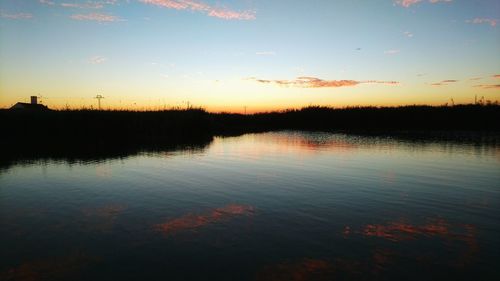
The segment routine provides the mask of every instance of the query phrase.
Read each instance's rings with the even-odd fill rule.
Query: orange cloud
[[[500,84],[494,84],[490,85],[475,85],[474,87],[485,89],[500,89]]]
[[[500,78],[500,74],[496,74],[496,75],[491,76],[494,78]]]
[[[196,11],[204,13],[209,16],[229,20],[253,20],[256,18],[255,11],[236,11],[225,8],[221,8],[213,7],[200,1],[196,0],[139,0],[144,3],[163,7],[171,9],[182,10],[189,10]]]
[[[450,83],[455,83],[459,81],[457,80],[443,80],[443,81],[430,84],[433,86],[441,86],[448,85]]]
[[[466,20],[467,23],[476,24],[488,24],[494,27],[497,25],[497,21],[496,19],[484,18],[475,18],[471,20]]]
[[[298,77],[294,80],[272,80],[258,79],[253,77],[246,80],[252,80],[257,82],[266,84],[273,83],[282,86],[291,86],[305,88],[333,88],[349,86],[355,86],[359,84],[368,83],[385,84],[389,84],[394,85],[400,83],[395,81],[383,81],[369,80],[365,81],[345,80],[325,80],[314,77]]]
[[[107,14],[95,13],[91,13],[89,14],[78,14],[72,15],[69,17],[75,20],[86,21],[108,22],[113,22],[122,20],[119,17]]]

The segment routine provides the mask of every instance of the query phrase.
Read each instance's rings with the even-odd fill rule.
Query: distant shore
[[[0,122],[4,136],[0,140],[0,149],[4,158],[68,157],[83,158],[102,153],[120,155],[138,151],[175,149],[177,147],[194,147],[207,145],[216,136],[228,136],[262,132],[286,130],[319,131],[367,135],[386,135],[411,139],[425,139],[497,143],[500,138],[500,105],[456,105],[450,106],[357,107],[340,109],[315,106],[294,110],[253,114],[210,113],[202,109],[194,108],[183,110],[149,111],[140,112],[134,111],[64,110],[39,111],[13,110],[0,110]]]

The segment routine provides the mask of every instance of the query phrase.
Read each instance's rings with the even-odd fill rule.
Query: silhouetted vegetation
[[[460,105],[452,107],[442,106],[437,107],[429,106],[379,107],[354,107],[339,109],[315,106],[308,107],[298,110],[291,110],[280,112],[263,113],[251,115],[229,114],[214,114],[215,129],[218,133],[225,132],[231,133],[237,131],[247,132],[252,131],[291,129],[296,130],[310,130],[356,132],[384,132],[388,133],[406,131],[500,131],[500,126],[497,121],[500,116],[500,106],[492,105],[488,106],[472,105]]]
[[[246,133],[285,130],[327,131],[362,134],[385,134],[425,138],[452,138],[458,140],[473,139],[494,136],[495,141],[500,133],[500,105],[485,105],[427,106],[379,107],[355,107],[338,109],[326,107],[312,106],[297,110],[253,114],[209,113],[202,109],[175,110],[138,112],[132,111],[65,110],[57,111],[40,111],[0,110],[0,118],[2,126],[3,136],[0,141],[3,160],[9,162],[13,159],[46,158],[57,157],[80,159],[100,157],[120,157],[143,151],[175,149],[177,147],[202,147],[211,142],[213,136],[237,135]]]

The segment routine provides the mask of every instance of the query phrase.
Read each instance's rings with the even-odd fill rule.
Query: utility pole
[[[244,115],[248,114],[247,113],[247,106],[244,106]]]
[[[101,99],[105,99],[104,98],[102,95],[98,95],[95,97],[98,101],[98,109],[101,110]]]

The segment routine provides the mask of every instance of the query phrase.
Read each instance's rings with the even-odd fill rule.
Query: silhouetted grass
[[[209,113],[202,109],[147,111],[143,112],[131,111],[64,110],[58,111],[40,111],[0,110],[0,119],[3,135],[0,141],[0,148],[3,159],[58,156],[80,158],[99,156],[105,157],[126,155],[140,151],[172,149],[179,146],[204,146],[212,140],[213,136],[222,135],[237,135],[246,133],[285,130],[330,131],[363,134],[402,134],[413,137],[454,138],[459,141],[466,138],[476,138],[486,135],[500,135],[500,105],[457,105],[452,107],[446,106],[358,107],[337,109],[326,107],[312,106],[301,109],[245,115],[225,113]]]

